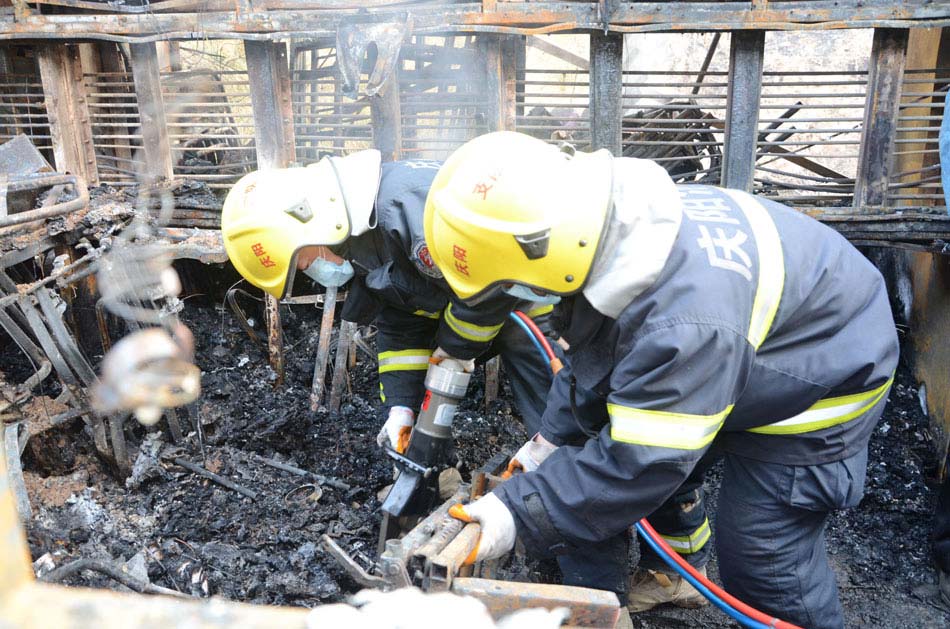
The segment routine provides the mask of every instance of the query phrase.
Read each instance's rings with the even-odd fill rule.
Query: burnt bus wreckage
[[[940,179],[938,135],[950,77],[950,3],[931,1],[580,2],[506,1],[118,0],[0,0],[0,425],[2,429],[0,611],[12,625],[120,623],[301,625],[331,618],[337,607],[290,608],[336,602],[362,587],[388,589],[409,585],[476,596],[497,620],[524,606],[567,607],[570,625],[605,626],[630,622],[615,600],[599,592],[533,583],[550,577],[551,568],[518,559],[469,574],[459,565],[472,545],[471,531],[443,527],[444,504],[402,538],[377,548],[381,488],[391,481],[391,463],[364,443],[376,423],[374,329],[338,320],[340,293],[297,294],[279,302],[234,283],[219,233],[222,194],[245,173],[376,147],[386,159],[443,159],[462,142],[491,130],[518,130],[548,141],[657,161],[679,182],[746,189],[783,202],[830,225],[865,251],[887,274],[904,334],[905,362],[873,445],[866,509],[830,525],[849,584],[841,589],[849,621],[940,626],[946,616],[909,595],[910,584],[925,577],[927,526],[950,424],[950,265],[950,224]],[[498,361],[480,367],[454,425],[460,479],[447,477],[444,498],[485,493],[524,436],[512,421]],[[727,626],[714,610],[650,612],[634,622]],[[50,585],[47,581],[127,588],[156,598]],[[669,50],[669,64],[640,53],[642,47]],[[894,530],[904,530],[919,546],[903,551]],[[869,553],[854,531],[884,541]],[[887,599],[882,608],[865,600],[872,586]],[[197,600],[212,595],[274,607]],[[807,58],[808,48],[827,52],[819,65]]]

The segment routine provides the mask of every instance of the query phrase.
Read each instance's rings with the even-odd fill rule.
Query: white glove
[[[516,528],[512,514],[500,499],[496,497],[492,492],[468,505],[457,504],[452,506],[449,511],[450,516],[468,523],[475,522],[481,524],[481,532],[475,548],[465,560],[464,565],[470,565],[476,562],[499,558],[512,550],[516,539]]]
[[[432,355],[432,362],[439,364],[443,361],[451,360],[458,364],[463,371],[467,373],[471,373],[474,371],[475,361],[474,359],[464,360],[452,357],[441,348],[436,348]]]
[[[375,439],[377,443],[381,448],[388,442],[390,446],[399,453],[403,454],[407,447],[414,420],[414,413],[410,408],[403,406],[394,406],[389,409],[388,417]]]
[[[514,456],[508,465],[503,477],[508,478],[516,471],[531,472],[537,469],[543,461],[555,451],[557,447],[547,440],[538,432],[534,437],[523,445]]]

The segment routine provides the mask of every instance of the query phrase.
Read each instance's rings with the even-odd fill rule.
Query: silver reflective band
[[[660,535],[678,554],[688,554],[698,552],[707,543],[711,536],[711,531],[708,519],[705,519],[702,525],[695,530],[690,536],[674,536]]]
[[[713,415],[695,415],[662,411],[638,409],[614,404],[607,404],[611,425],[611,438],[619,442],[677,449],[695,450],[706,446],[714,439],[733,406],[731,405],[722,411]]]
[[[780,303],[783,291],[785,278],[784,259],[781,240],[771,217],[758,200],[746,193],[734,190],[723,191],[737,204],[744,214],[754,234],[759,264],[758,273],[758,282],[753,303],[747,339],[754,348],[758,349],[767,337]]]
[[[893,375],[888,381],[873,390],[851,395],[824,399],[817,402],[808,409],[790,418],[764,426],[748,429],[749,432],[764,434],[799,434],[824,429],[847,422],[860,416],[875,406],[886,394],[893,381]]]
[[[410,349],[406,350],[381,352],[378,356],[378,372],[383,373],[391,371],[408,370],[424,370],[428,368],[429,362],[429,358],[432,352],[428,349]]]
[[[449,325],[450,329],[461,337],[474,342],[487,342],[492,340],[499,332],[504,324],[500,324],[489,326],[481,326],[458,319],[452,311],[452,304],[450,303],[445,310],[445,322]]]

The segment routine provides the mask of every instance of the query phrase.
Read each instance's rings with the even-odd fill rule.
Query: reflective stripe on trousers
[[[851,395],[822,399],[801,413],[789,418],[767,425],[748,429],[752,433],[781,435],[798,434],[820,430],[847,422],[860,416],[873,407],[886,395],[893,381],[893,375],[888,381],[873,390]]]
[[[385,373],[390,371],[411,370],[427,370],[432,350],[428,349],[406,349],[408,350],[391,351],[381,352],[378,356],[379,373]]]
[[[708,519],[705,519],[701,525],[689,536],[672,536],[660,534],[661,536],[678,554],[688,554],[698,552],[709,540],[711,536],[711,529]]]

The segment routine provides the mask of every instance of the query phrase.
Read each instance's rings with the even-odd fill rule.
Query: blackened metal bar
[[[622,90],[622,68],[623,36],[620,34],[595,31],[590,34],[590,107],[592,146],[595,150],[605,148],[617,157],[621,154]]]
[[[484,77],[485,93],[487,100],[485,107],[485,114],[486,124],[489,131],[497,131],[505,129],[504,113],[505,83],[503,76],[503,69],[502,36],[481,36],[477,40],[480,56],[480,62],[485,73]]]
[[[295,155],[295,144],[291,101],[290,78],[286,45],[282,43],[245,41],[244,45],[255,127],[255,144],[257,164],[260,169],[282,168],[290,165]],[[276,387],[283,383],[284,376],[284,362],[281,326],[277,301],[271,295],[265,295],[265,309],[267,313],[269,358],[271,366],[277,374]]]
[[[57,43],[39,46],[38,58],[55,162],[58,170],[79,175],[90,185],[98,185],[98,179],[89,110],[85,93],[78,45]]]
[[[281,43],[246,41],[244,47],[248,71],[255,130],[255,145],[259,169],[280,168],[289,166],[294,160],[294,135],[291,100],[290,79],[286,45]]]
[[[264,299],[266,321],[268,330],[268,348],[269,362],[277,377],[274,384],[275,387],[282,386],[284,378],[284,362],[282,329],[279,311],[279,305],[278,300],[266,293]]]
[[[339,411],[342,399],[343,390],[346,384],[347,364],[348,355],[351,350],[351,339],[357,328],[357,323],[348,321],[341,321],[338,339],[328,408],[331,413],[335,413]]]
[[[716,32],[708,49],[695,83],[691,91],[691,94],[696,95],[699,93],[717,48],[721,37],[721,33]]]
[[[726,111],[722,181],[724,187],[748,191],[752,189],[757,140],[764,54],[765,35],[764,31],[733,31],[731,38],[729,77]]]
[[[370,98],[373,139],[375,147],[381,152],[383,162],[401,159],[402,145],[401,112],[398,85],[399,68],[397,66],[377,94]]]
[[[173,164],[166,124],[164,103],[161,89],[158,56],[155,42],[154,43],[130,44],[132,71],[141,127],[144,159],[144,175],[148,181],[169,180],[173,178]]]
[[[322,409],[323,392],[329,355],[330,339],[332,331],[334,314],[336,305],[337,287],[331,286],[326,288],[316,356],[314,370],[310,400],[311,411],[315,412]]]
[[[909,34],[908,29],[875,29],[873,40],[861,145],[858,162],[853,204],[855,208],[885,205],[891,167],[893,163],[893,149],[901,96],[901,85],[903,78]]]
[[[479,40],[482,59],[485,71],[485,95],[487,99],[485,110],[487,126],[489,131],[514,130],[517,104],[517,70],[518,48],[524,46],[524,36],[481,36]],[[419,128],[426,128],[432,125],[418,125]]]

